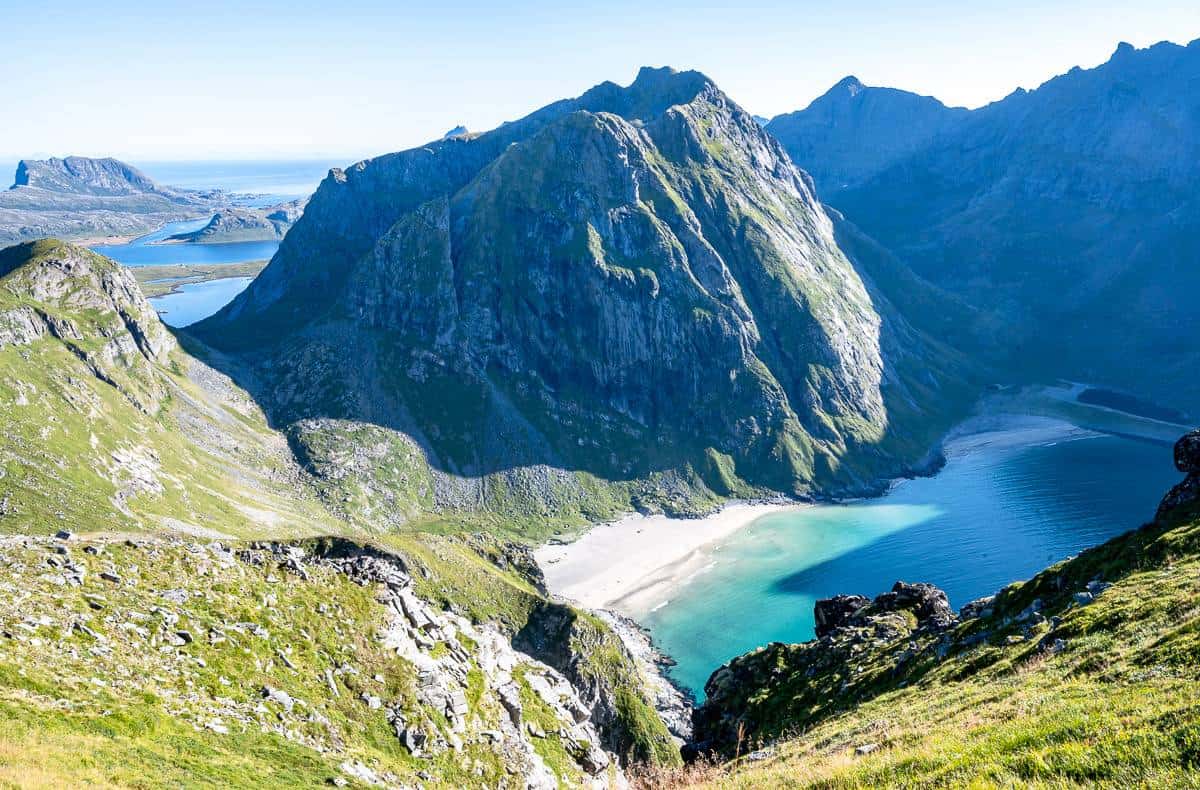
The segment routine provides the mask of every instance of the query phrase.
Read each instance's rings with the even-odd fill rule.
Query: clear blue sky
[[[608,79],[627,84],[642,64],[703,70],[748,111],[767,116],[800,108],[848,73],[870,84],[896,86],[936,96],[949,104],[976,106],[1002,97],[1018,86],[1033,87],[1076,64],[1088,67],[1104,62],[1122,39],[1141,47],[1164,39],[1183,43],[1200,36],[1200,2],[1193,0],[1062,2],[912,0],[908,3],[750,0],[734,10],[731,3],[611,0],[574,7],[558,2],[383,2],[356,0],[332,3],[205,0],[198,2],[45,2],[0,0],[0,30],[5,35],[0,70],[4,110],[0,115],[0,158],[72,154],[117,156],[137,160],[170,159],[339,157],[347,160],[417,145],[460,123],[480,131]]]

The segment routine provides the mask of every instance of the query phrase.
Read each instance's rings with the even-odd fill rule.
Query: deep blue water
[[[217,244],[155,244],[151,243],[179,233],[189,232],[203,227],[209,222],[206,218],[169,223],[154,232],[125,244],[91,246],[93,250],[130,267],[173,264],[225,264],[270,259],[278,248],[279,241],[236,242]]]
[[[1168,487],[1178,480],[1168,446],[1109,436],[1090,435],[1086,438],[1043,440],[1027,446],[998,440],[954,455],[937,476],[901,482],[887,496],[859,504],[821,506],[769,515],[733,535],[713,552],[709,568],[669,594],[670,600],[646,603],[653,611],[633,612],[667,654],[678,662],[672,673],[675,680],[699,694],[712,671],[730,658],[772,641],[798,642],[813,638],[813,603],[838,593],[879,594],[898,580],[931,582],[945,589],[954,608],[1145,522]]]
[[[169,325],[178,328],[187,326],[215,313],[249,285],[252,278],[245,277],[214,280],[181,286],[180,291],[150,300],[164,322]]]

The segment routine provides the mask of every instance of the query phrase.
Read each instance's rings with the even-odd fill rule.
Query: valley
[[[177,167],[194,187],[167,187],[117,158],[24,159],[0,204],[0,786],[600,787],[1187,786],[1198,782],[1200,431],[1194,431],[1190,236],[1200,43],[1142,48],[1122,44],[1108,61],[972,110],[847,76],[801,111],[753,117],[704,73],[644,66],[628,85],[604,82],[479,133],[460,125],[438,139],[326,171],[311,161]],[[310,196],[253,187],[313,178]]]

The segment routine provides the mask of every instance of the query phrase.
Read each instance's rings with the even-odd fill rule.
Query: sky
[[[1193,0],[1059,2],[910,0],[906,3],[760,0],[732,3],[621,0],[587,3],[458,0],[450,3],[348,0],[335,4],[299,0],[174,2],[0,0],[0,27],[5,41],[0,59],[0,159],[69,155],[112,156],[133,160],[359,158],[418,145],[461,123],[479,132],[607,80],[628,85],[641,65],[699,69],[751,113],[768,116],[801,108],[849,73],[870,85],[888,85],[934,96],[949,104],[973,107],[1001,98],[1018,87],[1032,88],[1076,65],[1091,67],[1106,61],[1121,40],[1143,47],[1162,40],[1185,43],[1200,36],[1200,2]]]

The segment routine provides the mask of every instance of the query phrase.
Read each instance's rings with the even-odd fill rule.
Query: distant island
[[[186,238],[177,237],[172,240],[206,243],[279,239],[303,211],[304,201],[295,201],[259,210],[234,206],[239,196],[220,190],[197,190],[161,185],[135,167],[114,158],[70,157],[19,161],[11,188],[0,192],[0,245],[49,237],[67,238],[85,243],[101,239],[139,237],[173,221],[212,217],[209,225]]]

